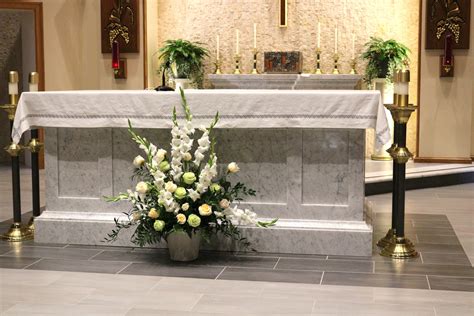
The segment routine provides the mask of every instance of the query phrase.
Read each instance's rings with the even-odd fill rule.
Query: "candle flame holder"
[[[336,52],[333,56],[334,64],[334,68],[332,74],[340,74],[339,70],[338,69],[338,62],[340,57]]]
[[[357,62],[355,58],[354,58],[352,59],[351,60],[350,65],[351,67],[350,74],[357,74],[356,68]]]
[[[238,54],[237,53],[234,57],[235,61],[235,69],[234,74],[241,74],[240,66],[241,56]]]
[[[314,72],[316,74],[322,74],[322,71],[320,67],[321,57],[321,49],[318,47],[315,52],[316,54],[316,68]]]
[[[222,74],[221,70],[220,68],[222,63],[220,59],[216,59],[215,63],[216,71],[215,69],[215,74]]]
[[[259,74],[258,70],[257,69],[257,59],[258,51],[255,47],[253,50],[253,68],[251,74]]]

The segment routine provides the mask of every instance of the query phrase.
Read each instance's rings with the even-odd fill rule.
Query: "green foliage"
[[[159,50],[160,54],[159,57],[162,61],[160,69],[168,72],[168,74],[174,78],[187,78],[198,85],[198,87],[202,87],[203,75],[203,62],[204,58],[209,56],[208,50],[201,46],[204,44],[197,42],[192,42],[181,39],[169,40],[165,41],[165,45]]]
[[[387,78],[387,80],[391,80],[391,74],[396,70],[401,69],[404,64],[408,63],[409,59],[408,54],[410,51],[406,46],[392,39],[384,41],[383,39],[376,37],[371,37],[369,42],[365,43],[365,51],[360,56],[368,62],[365,73],[364,81],[369,84],[376,78]]]

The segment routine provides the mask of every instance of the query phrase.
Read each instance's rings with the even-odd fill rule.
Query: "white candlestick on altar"
[[[319,21],[318,24],[318,28],[317,32],[318,30],[317,37],[317,48],[320,49],[320,42],[321,30],[321,26]]]
[[[255,22],[253,26],[254,28],[253,36],[254,44],[254,49],[258,48],[257,47],[257,25]]]
[[[219,60],[220,48],[220,40],[219,35],[217,35],[216,42],[216,59]]]
[[[336,23],[335,32],[335,54],[339,53],[338,52],[338,27]]]
[[[239,31],[240,30],[236,29],[236,55],[240,54],[239,53]]]

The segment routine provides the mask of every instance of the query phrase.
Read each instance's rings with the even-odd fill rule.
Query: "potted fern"
[[[409,48],[402,44],[392,39],[386,40],[376,37],[371,37],[369,41],[365,45],[365,50],[360,57],[367,61],[367,68],[366,66],[364,81],[370,85],[375,78],[383,78],[390,81],[391,75],[395,69],[400,69],[403,65],[409,61],[408,53],[410,52]]]
[[[205,57],[209,56],[207,49],[201,46],[202,44],[198,42],[192,42],[182,39],[178,39],[176,40],[169,40],[165,41],[165,45],[159,50],[160,55],[159,56],[162,62],[160,66],[160,69],[167,72],[173,79],[176,85],[176,89],[189,87],[190,84],[194,84],[199,87],[202,87],[203,77],[203,61]]]

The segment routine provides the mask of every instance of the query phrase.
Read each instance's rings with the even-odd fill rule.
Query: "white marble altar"
[[[241,172],[235,176],[257,190],[257,197],[245,202],[264,218],[281,218],[276,226],[268,229],[248,227],[243,230],[257,251],[273,252],[367,256],[371,254],[372,240],[372,228],[364,204],[364,128],[375,128],[382,142],[388,139],[387,124],[378,92],[370,91],[271,91],[233,90],[226,91],[202,90],[185,92],[197,124],[208,122],[217,109],[221,112],[221,120],[216,131],[219,160],[222,165],[234,160],[241,166]],[[100,244],[106,234],[113,226],[113,219],[128,208],[128,204],[107,204],[102,197],[112,195],[131,187],[131,161],[139,151],[124,128],[129,117],[142,134],[167,148],[170,138],[167,128],[172,107],[177,106],[179,114],[179,96],[175,92],[161,93],[146,91],[91,91],[76,92],[24,93],[21,98],[15,123],[14,138],[17,142],[21,134],[30,127],[39,126],[46,127],[45,148],[46,172],[46,209],[36,222],[36,240],[42,242]],[[228,251],[231,246],[224,241],[209,247]],[[125,233],[114,245],[131,245]]]
[[[256,75],[252,74],[242,74],[238,75],[232,74],[211,74],[207,76],[215,89],[270,89],[293,90],[305,90],[324,89],[349,90],[360,89],[360,84],[362,79],[362,75],[352,74],[340,74],[336,75],[330,74],[260,74]]]

